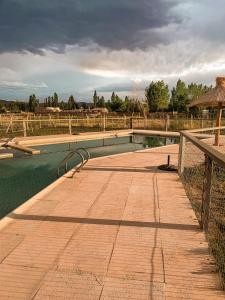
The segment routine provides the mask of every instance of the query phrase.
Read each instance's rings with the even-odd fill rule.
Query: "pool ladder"
[[[81,161],[79,165],[75,168],[71,177],[73,177],[75,173],[80,171],[88,161],[90,158],[90,154],[88,150],[84,148],[77,148],[79,149],[72,150],[59,164],[57,170],[57,176],[59,179],[60,175],[60,170],[63,166],[64,168],[64,173],[68,172],[68,161],[73,158],[76,154],[77,155],[81,158]],[[83,154],[85,153],[87,157],[85,158]]]

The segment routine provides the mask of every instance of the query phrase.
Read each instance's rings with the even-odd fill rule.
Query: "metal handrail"
[[[76,168],[72,175],[72,177],[73,177],[75,173],[80,171],[83,166],[87,163],[90,158],[90,153],[84,148],[80,148],[78,149],[72,150],[59,164],[57,170],[57,176],[60,177],[60,168],[64,165],[65,170],[65,174],[68,170],[68,162],[73,156],[77,154],[81,158],[81,162]],[[81,152],[82,151],[83,151],[89,156],[86,158],[86,160]]]
[[[89,151],[86,149],[82,147],[75,150],[79,151],[83,151],[87,154],[87,158],[84,162],[82,166],[83,167],[88,161],[91,157]]]

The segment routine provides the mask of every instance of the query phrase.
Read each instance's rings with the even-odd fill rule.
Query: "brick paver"
[[[48,192],[40,195],[32,206],[22,211],[11,214],[12,221],[0,230],[0,299],[103,299],[107,300],[120,299],[154,300],[171,299],[225,299],[225,294],[220,290],[213,260],[209,255],[204,235],[200,230],[193,211],[177,174],[158,171],[157,166],[166,162],[167,153],[171,153],[173,164],[177,163],[177,145],[91,160],[85,168],[72,179],[66,178]]]

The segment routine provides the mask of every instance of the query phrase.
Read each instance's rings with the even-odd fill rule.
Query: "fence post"
[[[169,116],[170,115],[166,114],[165,125],[165,131],[168,131],[169,125]]]
[[[26,125],[26,121],[24,119],[23,122],[23,134],[25,138],[27,135]]]
[[[201,226],[203,230],[207,232],[208,231],[208,227],[210,214],[210,208],[211,196],[212,176],[212,160],[209,156],[205,154],[205,173],[203,185],[202,203],[201,216]]]
[[[133,117],[130,117],[130,129],[133,129]]]
[[[72,135],[72,126],[71,119],[69,119],[69,134]]]
[[[144,116],[144,129],[146,129],[147,125],[147,118],[148,117]]]
[[[106,129],[106,115],[104,113],[103,118],[103,131],[107,130]]]
[[[182,133],[181,131],[180,136],[179,152],[178,169],[178,174],[181,176],[184,170],[184,161],[185,149],[186,139]]]
[[[204,121],[202,117],[201,122],[201,128],[204,128]]]

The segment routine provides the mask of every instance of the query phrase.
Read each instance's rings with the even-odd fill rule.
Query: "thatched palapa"
[[[220,106],[225,107],[225,77],[217,77],[216,80],[216,87],[204,95],[197,98],[192,102],[191,102],[189,106],[191,107],[195,106],[210,107],[218,107],[220,103]]]
[[[216,126],[219,127],[221,126],[221,122],[222,110],[225,106],[225,77],[217,77],[216,80],[216,87],[204,95],[199,97],[192,102],[189,106],[190,107],[196,106],[203,107],[217,107],[218,109],[217,119]],[[218,129],[215,136],[215,145],[219,147],[219,142],[220,130]]]

